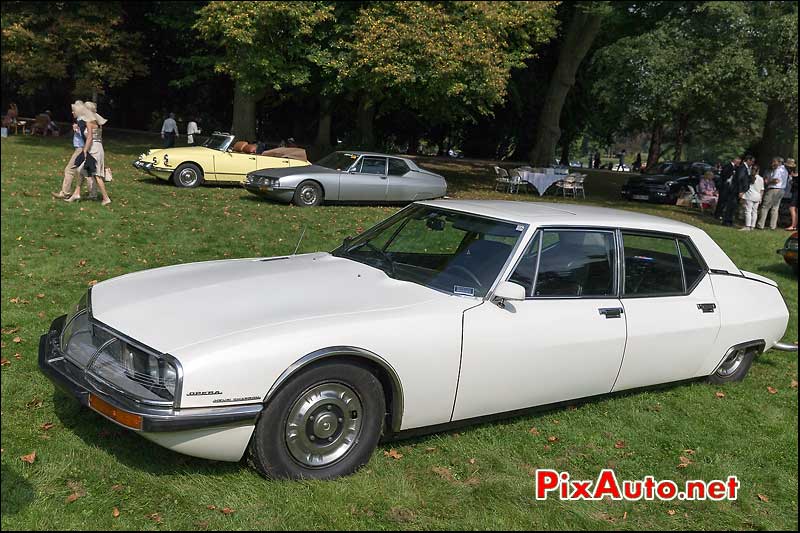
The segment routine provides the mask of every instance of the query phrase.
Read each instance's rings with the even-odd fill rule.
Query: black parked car
[[[707,170],[715,171],[713,166],[703,162],[663,162],[647,169],[644,174],[631,176],[622,187],[621,192],[623,198],[658,203],[676,204],[681,189],[688,185],[696,190],[700,179]]]

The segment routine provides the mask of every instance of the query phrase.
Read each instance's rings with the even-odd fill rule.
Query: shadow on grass
[[[32,485],[23,477],[10,465],[2,464],[2,470],[1,492],[2,512],[4,515],[9,514],[17,514],[31,504],[35,496],[35,492]]]
[[[234,472],[247,467],[242,461],[238,463],[217,461],[197,458],[177,453],[153,443],[129,430],[124,429],[91,410],[81,406],[72,398],[57,389],[53,396],[53,402],[55,413],[65,429],[71,431],[90,447],[100,448],[112,455],[121,463],[137,470],[156,475],[170,475],[183,472],[217,475]],[[4,471],[3,487],[4,493],[3,512],[5,512],[5,468]]]

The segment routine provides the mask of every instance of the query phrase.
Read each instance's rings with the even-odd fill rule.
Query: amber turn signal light
[[[125,426],[137,430],[141,430],[142,426],[142,417],[119,409],[114,407],[108,403],[94,395],[90,393],[89,398],[89,405],[92,409]]]

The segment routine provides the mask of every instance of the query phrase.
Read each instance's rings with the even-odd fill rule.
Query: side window
[[[388,174],[394,176],[402,176],[410,170],[407,164],[403,161],[399,159],[390,158],[388,161]]]
[[[696,254],[693,249],[684,239],[679,240],[679,245],[684,271],[685,281],[687,290],[691,288],[701,279],[705,272],[703,265]]]
[[[647,236],[623,232],[624,260],[625,270],[623,295],[650,296],[656,296],[680,294],[684,292],[683,276],[676,238],[669,237]]]
[[[375,174],[379,174],[384,175],[386,171],[386,159],[379,157],[363,157],[362,159],[360,172],[363,173]]]

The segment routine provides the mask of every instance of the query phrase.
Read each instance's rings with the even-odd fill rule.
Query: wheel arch
[[[277,379],[272,385],[263,400],[266,404],[294,375],[320,362],[333,360],[352,361],[366,366],[374,373],[381,383],[384,392],[388,422],[387,426],[395,433],[400,431],[404,407],[402,383],[396,371],[385,359],[374,353],[361,348],[349,346],[335,346],[317,350],[305,355],[290,365]]]

